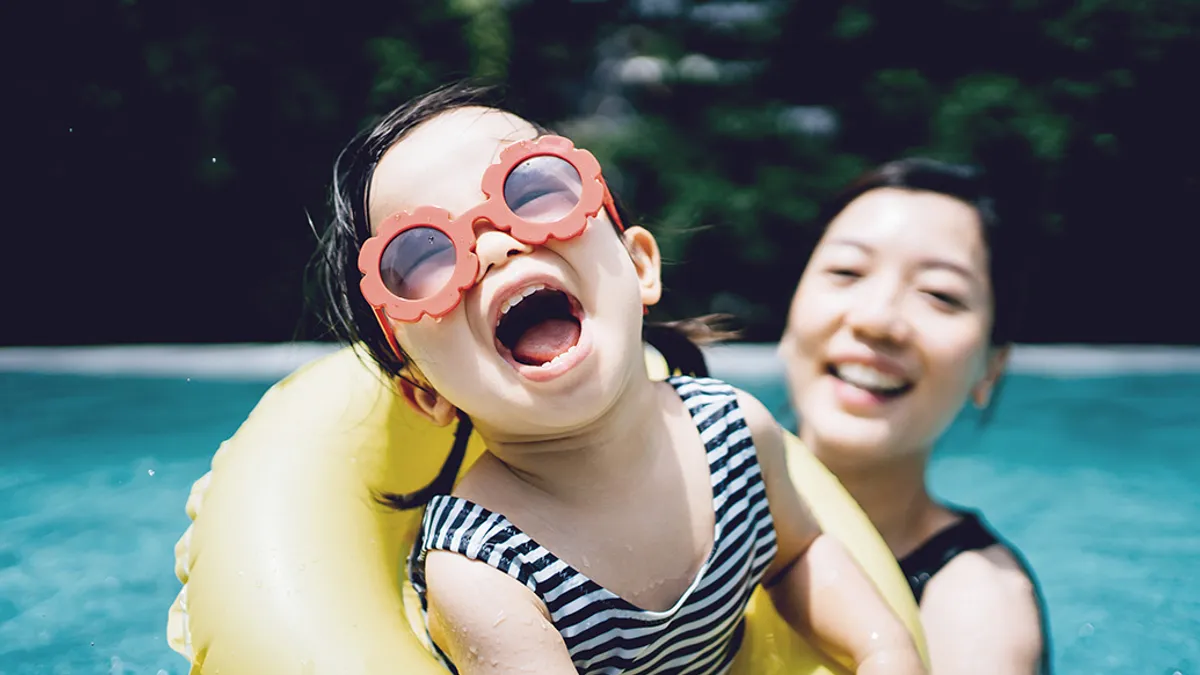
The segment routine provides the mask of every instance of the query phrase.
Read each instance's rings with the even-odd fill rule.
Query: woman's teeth
[[[535,284],[514,295],[506,300],[502,306],[500,312],[501,316],[505,315],[510,310],[522,301],[527,297],[541,290],[545,290],[546,286],[539,284]]]
[[[834,375],[846,382],[863,389],[885,393],[892,393],[897,392],[907,387],[909,383],[904,379],[897,376],[882,372],[868,365],[856,363],[847,363],[833,367]]]

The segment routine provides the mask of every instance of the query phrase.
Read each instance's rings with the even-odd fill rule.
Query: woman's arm
[[[998,545],[987,549],[959,554],[928,583],[921,604],[921,619],[924,626],[932,664],[939,675],[956,675],[966,673],[985,675],[1036,675],[1039,671],[1043,645],[1038,604],[1032,583],[1009,553]]]
[[[429,629],[432,639],[452,661],[461,675],[484,675],[520,673],[534,673],[550,675],[575,675],[576,671],[562,637],[552,624],[543,605],[531,591],[512,577],[488,565],[450,552],[434,550],[427,553],[426,572]]]
[[[926,673],[926,669],[907,630],[891,610],[870,580],[840,543],[832,535],[823,534],[815,518],[796,490],[787,466],[786,441],[778,424],[762,404],[745,392],[739,392],[739,401],[754,441],[777,537],[778,553],[763,579],[780,614],[791,626],[861,675]]]

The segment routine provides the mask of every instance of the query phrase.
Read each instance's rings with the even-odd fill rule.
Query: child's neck
[[[570,434],[547,439],[519,440],[504,439],[480,429],[490,453],[498,458],[522,481],[559,503],[595,503],[596,495],[611,492],[611,487],[645,474],[655,458],[653,449],[670,442],[670,431],[664,414],[663,391],[660,385],[650,380],[644,372],[635,371],[610,409],[593,423]]]

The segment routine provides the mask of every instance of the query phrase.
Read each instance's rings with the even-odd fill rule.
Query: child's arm
[[[503,673],[533,673],[551,675],[575,675],[576,671],[562,637],[551,623],[543,605],[530,590],[518,581],[493,567],[450,552],[435,550],[427,552],[426,573],[429,630],[433,640],[452,661],[461,675],[489,675]]]
[[[821,533],[768,591],[776,607],[789,624],[804,634],[812,636],[830,651],[848,654],[857,675],[927,673],[908,633],[877,592],[871,582],[837,540],[829,535]]]
[[[777,422],[756,398],[739,391],[739,403],[753,437],[775,527],[778,546],[776,558],[766,572],[764,582],[780,615],[794,628],[861,675],[889,674],[906,675],[927,672],[907,630],[891,610],[870,580],[840,543],[832,535],[823,534],[818,523],[796,490],[789,474],[784,436]]]

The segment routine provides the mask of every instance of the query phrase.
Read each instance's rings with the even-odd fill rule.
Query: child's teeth
[[[501,309],[501,315],[507,314],[509,310],[521,302],[524,298],[529,296],[538,291],[546,288],[544,285],[536,284],[525,289],[520,294],[515,294],[507,300],[505,302]]]
[[[576,346],[572,346],[571,348],[553,358],[553,359],[539,366],[543,368],[548,368],[553,366],[572,353]]]
[[[871,389],[894,389],[902,387],[907,383],[903,379],[880,371],[864,364],[851,363],[838,366],[837,373],[840,378],[854,385]]]

